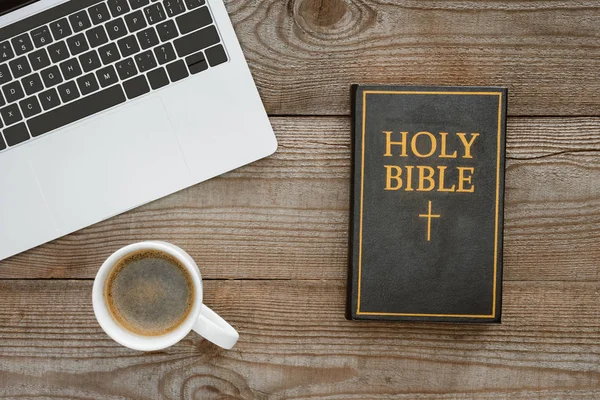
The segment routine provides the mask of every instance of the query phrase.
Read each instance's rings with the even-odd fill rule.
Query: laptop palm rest
[[[59,227],[62,235],[173,192],[191,184],[190,174],[179,145],[159,96],[155,95],[140,101],[100,115],[44,137],[32,144],[29,160],[53,219]]]
[[[7,153],[0,158],[0,170],[4,177],[0,181],[0,259],[10,256],[17,251],[26,249],[48,240],[48,236],[57,236],[58,230],[45,203],[32,169],[26,158],[20,157],[20,152]]]

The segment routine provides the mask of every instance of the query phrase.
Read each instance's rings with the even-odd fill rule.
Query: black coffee
[[[144,336],[158,336],[169,332],[175,329],[184,321],[191,311],[194,300],[194,290],[192,278],[182,264],[174,257],[166,253],[155,250],[143,250],[127,255],[116,263],[109,275],[105,290],[108,308],[114,319],[127,330]]]

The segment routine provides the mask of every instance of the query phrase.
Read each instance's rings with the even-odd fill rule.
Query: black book
[[[347,318],[358,320],[410,320],[452,322],[500,322],[501,311],[503,217],[507,89],[494,87],[429,87],[363,86],[353,86],[353,174]]]

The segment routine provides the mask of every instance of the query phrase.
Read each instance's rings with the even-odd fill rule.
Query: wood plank
[[[345,286],[343,281],[211,281],[206,283],[205,301],[234,325],[241,333],[240,343],[231,351],[221,350],[192,333],[179,344],[167,350],[144,354],[121,347],[106,337],[96,322],[91,309],[91,281],[0,281],[0,396],[28,398],[131,398],[142,399],[209,398],[272,399],[415,399],[488,398],[532,399],[571,398],[587,399],[600,397],[600,288],[598,282],[506,282],[503,324],[482,326],[446,324],[377,323],[346,321],[343,316]]]
[[[92,278],[104,259],[119,247],[139,240],[160,239],[180,245],[196,259],[206,278],[293,279],[343,279],[346,275],[350,161],[349,119],[345,117],[314,117],[308,118],[272,118],[280,144],[279,150],[274,156],[88,228],[0,263],[0,278]],[[505,242],[505,280],[599,280],[600,251],[600,118],[510,118],[508,128],[508,147]]]
[[[269,0],[227,0],[227,5],[243,48],[269,114],[301,115],[314,114],[349,114],[349,86],[353,83],[419,84],[426,85],[500,85],[509,87],[509,115],[600,115],[600,104],[595,96],[600,90],[598,75],[600,68],[600,5],[595,1],[571,2],[549,0],[532,2],[524,0],[507,2],[485,1],[434,1],[403,0],[382,2],[374,0],[301,0],[291,1]]]

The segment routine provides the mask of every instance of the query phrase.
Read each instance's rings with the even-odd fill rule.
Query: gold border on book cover
[[[497,271],[498,257],[498,229],[499,207],[499,198],[501,146],[502,112],[503,92],[489,92],[483,91],[479,92],[441,91],[389,91],[365,90],[363,93],[362,112],[361,175],[360,215],[359,232],[358,278],[357,308],[355,313],[358,315],[397,316],[420,317],[438,317],[461,318],[495,318],[496,314]],[[475,95],[498,96],[497,166],[496,172],[495,223],[494,258],[493,289],[493,297],[491,313],[487,315],[471,314],[431,314],[409,313],[371,312],[360,311],[361,285],[362,262],[363,216],[364,178],[365,135],[366,129],[366,116],[367,94],[421,95]]]

